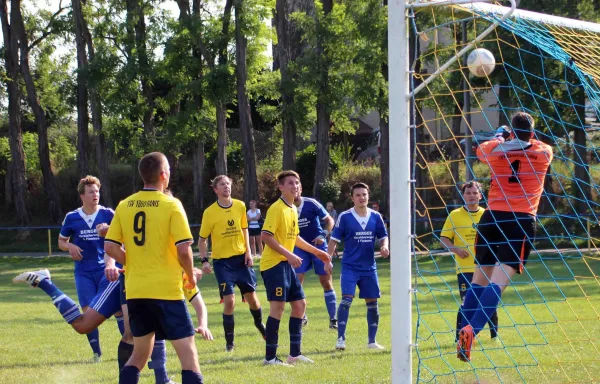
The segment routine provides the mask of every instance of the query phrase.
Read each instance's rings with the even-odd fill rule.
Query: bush
[[[320,184],[319,189],[319,193],[321,202],[322,202],[324,206],[326,202],[332,202],[334,205],[337,204],[340,197],[340,185],[337,181],[333,180],[328,180]]]
[[[230,177],[235,177],[243,174],[244,166],[244,157],[241,144],[236,142],[229,142],[227,148],[227,172]],[[217,158],[217,146],[215,145],[210,149],[206,155],[206,169],[209,170],[210,175],[209,176],[211,179],[217,176],[215,172],[215,162]]]
[[[370,189],[370,201],[379,201],[381,198],[381,172],[379,167],[377,166],[366,167],[362,165],[345,165],[334,178],[340,187],[341,196],[338,201],[341,208],[346,209],[352,206],[350,191],[353,184],[360,182],[366,183]]]
[[[312,196],[312,193],[314,185],[316,161],[316,144],[312,144],[301,151],[297,152],[296,170],[302,178],[303,194],[305,196]],[[330,156],[329,169],[329,174],[335,174],[342,167],[343,163],[341,156],[340,156],[335,152]]]

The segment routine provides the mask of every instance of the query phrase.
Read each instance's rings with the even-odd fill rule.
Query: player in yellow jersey
[[[481,185],[477,182],[472,181],[465,183],[461,186],[462,196],[465,203],[463,207],[454,210],[450,213],[445,222],[440,237],[441,243],[451,252],[455,255],[457,279],[461,300],[461,304],[457,316],[455,341],[458,341],[458,334],[464,323],[463,302],[468,290],[471,289],[471,283],[475,269],[474,248],[477,231],[477,225],[481,217],[485,211],[479,204],[482,197],[481,192]],[[494,312],[488,323],[490,330],[491,338],[498,342],[497,336],[498,320],[497,312]]]
[[[193,271],[192,238],[186,214],[179,200],[162,192],[168,187],[170,176],[169,164],[163,153],[153,152],[144,156],[139,163],[139,172],[144,184],[144,189],[122,201],[117,208],[105,240],[105,250],[108,255],[127,268],[127,276],[125,283],[131,332],[134,338],[134,349],[132,355],[120,373],[119,384],[138,383],[141,371],[150,357],[155,338],[170,340],[182,365],[182,384],[203,383],[194,338],[194,328],[184,299],[181,274],[183,270],[187,276],[189,289],[195,286],[197,281]]]
[[[207,238],[211,236],[212,246],[212,257],[215,276],[224,301],[223,316],[223,326],[225,334],[227,353],[234,350],[234,312],[235,302],[234,285],[238,286],[241,293],[248,303],[256,327],[264,338],[265,334],[265,328],[262,322],[262,310],[256,292],[256,277],[253,268],[253,258],[250,250],[248,226],[245,203],[239,200],[231,198],[232,179],[224,175],[219,175],[211,183],[218,200],[206,209],[203,214],[198,245],[204,273],[211,273],[212,269],[207,256]]]
[[[266,325],[266,355],[263,365],[285,365],[301,362],[310,363],[314,362],[301,354],[302,320],[306,306],[304,292],[295,271],[302,263],[302,259],[293,253],[295,246],[316,256],[325,263],[325,271],[331,275],[332,267],[329,255],[324,251],[314,247],[308,243],[299,236],[298,214],[294,201],[300,187],[300,177],[295,171],[283,171],[277,176],[281,197],[268,210],[261,234],[262,240],[266,245],[260,263],[260,270],[263,278],[270,307],[269,316]],[[289,323],[290,341],[290,354],[286,364],[276,357],[280,319],[283,314],[286,302],[290,302],[291,312]]]

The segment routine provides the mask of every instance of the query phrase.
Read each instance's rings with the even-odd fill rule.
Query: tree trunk
[[[197,214],[200,215],[200,214],[204,207],[204,198],[203,194],[204,182],[205,153],[204,148],[204,141],[199,141],[194,151],[193,158],[193,183],[194,205]]]
[[[89,174],[89,125],[88,102],[87,76],[86,72],[88,68],[88,60],[86,54],[86,44],[83,23],[83,13],[81,0],[73,0],[72,2],[75,40],[77,56],[77,126],[78,130],[77,149],[77,164],[80,177],[83,177]]]
[[[321,66],[320,71],[319,89],[316,111],[317,113],[316,154],[315,177],[313,191],[313,195],[318,201],[320,197],[320,187],[328,179],[330,158],[329,151],[329,133],[331,117],[331,111],[329,107],[329,72],[330,60],[323,48],[323,33],[319,33],[317,51]],[[333,5],[333,0],[322,0],[323,11],[325,19],[332,11]],[[317,28],[321,28],[320,24]]]
[[[450,142],[451,147],[450,156],[451,162],[450,166],[451,174],[452,184],[456,185],[461,180],[459,172],[459,160],[461,157],[460,139],[458,138],[461,134],[461,124],[463,118],[461,112],[463,105],[463,97],[456,98],[456,104],[454,107],[454,111],[452,119],[452,133],[456,139]],[[463,200],[458,189],[454,187],[451,187],[451,194],[454,205],[463,205]]]
[[[217,157],[215,165],[216,171],[218,175],[227,175],[227,154],[226,150],[227,142],[226,114],[226,105],[217,105],[216,108],[217,134]]]
[[[294,116],[295,82],[288,66],[301,56],[304,46],[302,43],[302,35],[295,22],[292,21],[291,15],[296,12],[314,13],[314,0],[277,0],[276,5],[277,35],[278,39],[277,48],[277,57],[279,61],[281,76],[280,91],[282,95],[282,116],[283,138],[283,169],[295,169],[296,163],[296,143],[297,128]]]
[[[60,222],[63,216],[60,204],[60,198],[55,178],[52,170],[50,158],[47,131],[47,122],[44,110],[39,103],[35,86],[32,76],[30,72],[28,42],[20,7],[11,9],[16,12],[15,19],[16,24],[15,26],[19,36],[20,46],[20,67],[27,93],[29,103],[35,117],[35,121],[38,135],[38,148],[40,164],[42,171],[44,188],[48,198],[49,207],[49,218],[51,222],[56,223]]]
[[[146,43],[147,38],[143,1],[139,0],[136,3],[136,14],[137,18],[135,28],[135,33],[136,47],[138,58],[139,71],[141,83],[142,93],[146,104],[144,108],[143,117],[143,127],[145,136],[148,143],[153,143],[155,138],[154,125],[154,105],[151,67],[150,65]]]
[[[498,115],[498,126],[509,125],[509,117],[506,113],[511,104],[511,100],[510,95],[511,89],[508,77],[504,74],[500,80],[498,98],[498,106],[499,110]]]
[[[242,30],[245,20],[245,14],[243,0],[234,0],[236,16],[235,21],[236,55],[237,96],[240,126],[242,137],[242,148],[244,156],[244,199],[247,203],[251,200],[258,200],[258,184],[256,168],[255,146],[253,134],[253,127],[249,100],[246,92],[247,72],[246,62],[247,46],[247,39],[244,35]]]
[[[25,159],[22,140],[22,133],[20,103],[21,98],[19,84],[19,60],[18,37],[15,28],[17,13],[14,8],[20,9],[20,0],[11,2],[10,24],[9,25],[7,0],[0,0],[0,18],[2,26],[4,45],[4,54],[6,73],[6,84],[8,100],[9,134],[9,142],[11,153],[11,159],[7,176],[11,180],[6,182],[11,185],[10,190],[15,210],[15,217],[20,226],[29,224],[29,218],[25,198],[27,190],[25,172]]]
[[[592,207],[590,203],[591,197],[591,193],[589,169],[588,158],[587,135],[583,127],[575,127],[574,132],[573,161],[575,165],[574,173],[576,178],[573,181],[573,186],[574,196],[577,198],[575,206],[579,214],[592,213]],[[585,93],[583,89],[579,89],[575,96],[576,104],[575,109],[581,123],[585,122]]]
[[[108,207],[115,207],[114,201],[112,195],[112,189],[110,181],[108,157],[108,151],[106,143],[106,138],[103,130],[102,113],[102,104],[98,93],[96,84],[90,84],[88,80],[89,97],[92,119],[92,125],[97,137],[96,138],[95,148],[98,174],[102,184],[101,202]],[[89,61],[93,63],[95,56],[95,51],[91,34],[86,21],[84,17],[81,18],[88,53]]]

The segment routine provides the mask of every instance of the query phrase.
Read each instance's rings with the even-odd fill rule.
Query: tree
[[[51,29],[53,20],[65,9],[61,7],[51,18],[48,27],[40,37],[29,44],[20,5],[20,0],[12,0],[11,5],[15,4],[19,6],[12,6],[10,11],[15,13],[14,25],[18,36],[20,53],[20,69],[26,88],[29,105],[33,112],[38,135],[38,148],[42,172],[44,189],[48,199],[49,207],[48,206],[50,222],[59,223],[63,216],[60,204],[60,198],[55,178],[50,160],[47,131],[48,127],[46,115],[39,101],[36,87],[30,69],[29,56],[31,49],[41,42],[47,35],[52,33]]]
[[[283,169],[295,169],[296,157],[296,137],[298,129],[295,119],[297,115],[295,111],[296,93],[296,86],[291,64],[302,55],[305,46],[302,42],[302,35],[297,23],[290,17],[293,13],[298,12],[312,15],[314,11],[314,0],[277,0],[275,18],[278,43],[274,52],[275,59],[279,64],[281,75],[280,89],[282,100],[283,153]]]
[[[89,131],[88,98],[87,75],[88,60],[86,50],[86,35],[84,29],[84,18],[81,0],[72,0],[72,14],[74,30],[77,60],[77,116],[78,138],[77,142],[78,152],[77,156],[78,162],[78,167],[80,178],[89,174]]]
[[[235,30],[236,52],[236,69],[237,91],[237,98],[239,114],[240,126],[242,134],[242,147],[244,155],[244,198],[246,202],[258,199],[258,183],[256,169],[256,162],[252,120],[251,115],[249,99],[247,93],[246,84],[248,75],[246,66],[248,41],[245,35],[246,11],[247,1],[239,0],[234,0],[235,12]]]
[[[29,216],[26,205],[25,196],[27,190],[25,179],[25,161],[22,140],[22,133],[20,103],[21,95],[19,85],[20,78],[19,67],[19,47],[17,30],[17,13],[15,9],[20,9],[20,1],[11,1],[10,23],[7,4],[7,0],[0,0],[0,18],[2,26],[4,45],[4,59],[6,70],[6,83],[8,99],[9,137],[11,156],[10,166],[9,170],[12,199],[15,209],[16,219],[20,225],[26,225],[29,221]]]
[[[329,137],[331,118],[330,96],[328,87],[329,79],[329,75],[330,59],[324,49],[324,43],[323,39],[327,36],[325,29],[321,22],[317,18],[317,54],[320,58],[318,87],[316,111],[317,117],[317,130],[316,137],[317,141],[316,152],[315,179],[314,181],[313,196],[318,200],[320,197],[320,186],[327,180],[329,173],[329,164],[330,160],[329,151]],[[325,22],[328,18],[333,8],[333,0],[321,0],[323,16]]]

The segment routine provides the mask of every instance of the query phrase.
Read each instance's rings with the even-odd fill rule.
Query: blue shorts
[[[305,299],[305,297],[302,286],[294,270],[288,262],[283,261],[275,266],[267,270],[261,272],[265,287],[268,301],[278,301],[291,302]]]
[[[193,324],[189,314],[185,300],[136,299],[128,299],[127,302],[131,332],[134,337],[142,337],[154,332],[156,340],[178,340],[195,335]]]
[[[104,269],[90,272],[79,272],[74,275],[75,279],[76,290],[78,298],[79,303],[81,307],[88,307],[94,298],[100,291],[100,286],[101,282],[104,277]]]
[[[108,319],[117,312],[121,311],[120,298],[120,286],[119,281],[109,282],[107,278],[103,277],[101,281],[99,291],[90,304],[90,307]]]
[[[234,293],[234,285],[238,286],[242,295],[252,292],[255,292],[257,285],[255,272],[252,267],[247,267],[245,264],[245,255],[239,255],[228,258],[220,259],[213,259],[213,265],[214,273],[219,286],[219,289],[222,296],[230,295]]]
[[[320,275],[325,275],[329,274],[324,270],[325,263],[318,258],[312,254],[297,248],[294,249],[294,254],[300,257],[303,261],[301,266],[295,269],[296,274],[304,274],[314,268],[315,274]],[[326,251],[327,248],[323,249],[319,247],[319,249]]]
[[[474,274],[473,272],[468,272],[470,273],[459,273],[457,274],[457,278],[460,296],[462,301],[463,300],[471,286],[471,282]]]
[[[359,289],[359,298],[364,299],[374,299],[380,297],[380,290],[378,280],[378,275],[376,270],[368,271],[359,271],[342,267],[340,279],[341,285],[342,295],[348,295],[355,296],[355,290],[357,285]]]

